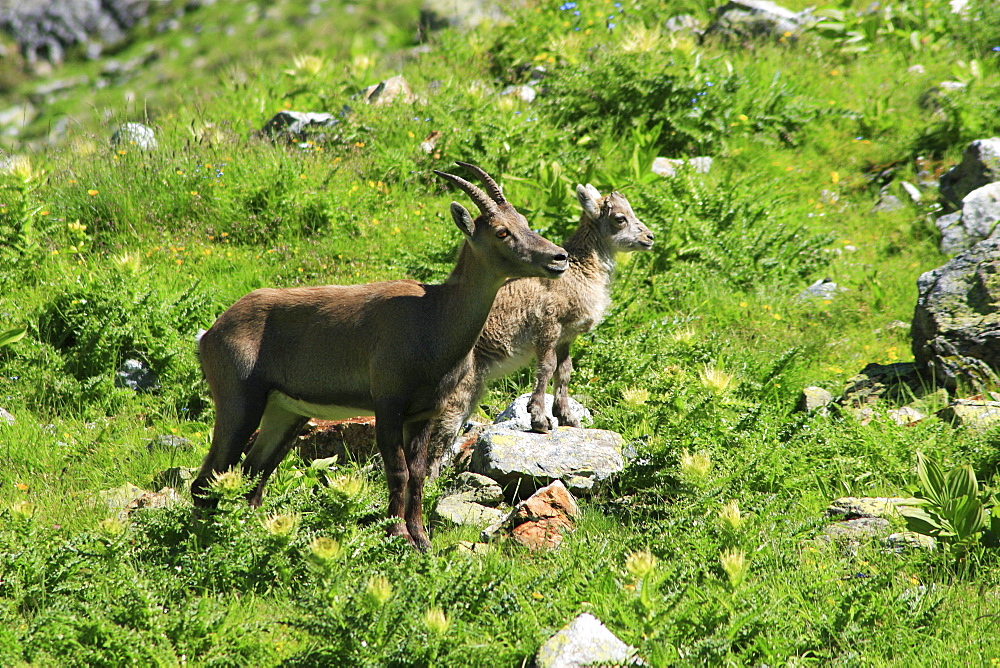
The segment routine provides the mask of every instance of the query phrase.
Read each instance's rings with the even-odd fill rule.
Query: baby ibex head
[[[481,213],[478,217],[473,218],[467,209],[456,201],[451,203],[451,214],[458,228],[463,232],[472,250],[478,255],[498,264],[506,277],[536,277],[555,278],[561,276],[568,266],[567,254],[565,250],[532,231],[527,221],[505,198],[499,185],[482,168],[466,163],[456,163],[474,173],[485,184],[486,192],[461,177],[435,170],[436,174],[458,186],[475,202]]]
[[[604,238],[608,240],[613,250],[624,252],[652,249],[654,237],[652,233],[635,215],[627,199],[618,192],[612,192],[604,198],[592,184],[577,186],[576,193],[585,216]]]

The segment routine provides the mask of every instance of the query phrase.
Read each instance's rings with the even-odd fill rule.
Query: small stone
[[[157,375],[142,362],[134,359],[124,361],[116,372],[115,386],[126,388],[138,393],[157,392],[160,388]]]
[[[398,100],[406,104],[412,104],[416,99],[407,80],[401,74],[390,78],[365,88],[359,93],[360,97],[373,106],[383,106],[391,104]]]
[[[901,181],[901,186],[906,192],[914,203],[919,203],[922,199],[922,194],[917,186],[906,181]]]
[[[585,666],[611,666],[644,665],[636,655],[637,650],[620,640],[595,617],[588,613],[583,613],[549,639],[539,648],[535,662],[536,668],[581,668]]]
[[[831,404],[834,400],[833,395],[828,391],[822,388],[815,386],[810,386],[803,389],[795,409],[796,412],[805,412],[810,413],[818,411],[826,411],[827,406]]]
[[[897,552],[901,552],[910,549],[922,549],[930,551],[936,549],[936,541],[933,537],[909,531],[904,531],[891,534],[885,538],[884,542],[887,548]]]
[[[279,112],[266,122],[257,134],[275,139],[283,139],[289,142],[325,141],[334,137],[330,133],[340,122],[338,118],[328,113],[322,112],[303,112],[288,110]]]
[[[154,150],[158,148],[158,143],[155,136],[155,132],[150,128],[140,123],[124,123],[115,131],[110,140],[112,146],[119,146],[126,147],[133,146],[138,149],[143,150]]]
[[[928,417],[918,410],[909,406],[904,406],[899,408],[889,410],[887,414],[889,418],[899,425],[912,425]]]
[[[504,520],[508,514],[502,510],[486,506],[456,497],[450,496],[441,498],[436,505],[432,514],[432,522],[449,525],[485,527]]]
[[[533,551],[555,549],[561,544],[564,535],[575,529],[575,520],[581,512],[575,500],[563,484],[558,480],[540,489],[530,497],[515,507],[508,520],[514,540]]]
[[[920,64],[914,64],[907,69],[907,72],[913,74],[925,74],[925,68]]]
[[[148,492],[139,487],[129,483],[126,483],[120,487],[103,490],[97,493],[97,500],[111,510],[121,510],[138,497]]]
[[[156,492],[144,492],[129,502],[121,512],[120,517],[124,518],[131,514],[135,511],[141,509],[156,509],[165,508],[182,503],[183,500],[177,492],[173,488],[165,487]]]
[[[504,498],[502,489],[496,481],[486,476],[472,472],[467,471],[459,474],[447,494],[450,497],[458,497],[463,500],[489,506],[495,506],[503,502]]]
[[[826,526],[819,538],[829,541],[837,541],[841,540],[856,541],[860,539],[876,537],[888,533],[890,526],[889,521],[883,518],[864,517],[835,523]]]
[[[190,450],[194,450],[194,443],[186,438],[179,436],[167,434],[157,436],[148,443],[146,447],[149,452],[163,451]]]
[[[528,409],[531,393],[520,395],[503,411],[494,419],[494,424],[508,429],[522,431],[531,431],[531,417]],[[594,423],[590,411],[570,396],[569,401],[570,412],[579,419],[581,426],[586,426]],[[545,411],[547,416],[552,416],[552,409],[554,401],[553,395],[546,393],[544,397]]]
[[[888,194],[882,194],[877,202],[871,209],[872,212],[893,212],[904,208],[902,201],[896,196]]]
[[[846,292],[847,288],[842,287],[826,277],[816,281],[802,291],[797,296],[797,300],[802,301],[810,299],[833,300],[840,292]]]
[[[4,408],[0,407],[0,423],[5,424],[12,425],[16,423],[16,420],[14,416]]]
[[[702,174],[709,173],[713,165],[713,158],[706,156],[701,156],[692,158],[688,160],[682,159],[673,159],[662,157],[655,158],[652,164],[651,171],[656,174],[668,178],[672,178],[676,176],[679,170],[689,166],[694,172]]]
[[[533,102],[537,95],[535,88],[528,85],[521,85],[517,86],[508,86],[500,93],[501,97],[509,96],[514,97],[526,103],[530,103]]]
[[[849,520],[863,518],[886,518],[898,516],[896,505],[906,500],[899,497],[841,497],[831,502],[826,511],[827,516],[840,520]]]
[[[950,92],[964,91],[968,87],[966,83],[955,81],[943,81],[939,83],[939,87],[943,90]]]
[[[190,483],[197,475],[199,469],[192,467],[182,467],[178,466],[168,468],[156,474],[152,480],[151,487],[155,489],[161,489],[165,487],[177,489],[186,489],[190,487]]]

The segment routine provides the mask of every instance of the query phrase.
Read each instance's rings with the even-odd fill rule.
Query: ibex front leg
[[[570,343],[559,344],[556,350],[557,364],[554,379],[554,385],[553,392],[554,396],[553,409],[553,415],[561,426],[580,427],[580,418],[573,414],[570,408],[568,393],[568,384],[573,368],[572,359],[570,355]]]
[[[404,449],[403,418],[401,409],[396,403],[376,407],[376,439],[378,448],[383,460],[389,493],[388,502],[388,516],[393,522],[388,529],[388,535],[402,537],[412,544],[417,545],[409,534],[405,522],[406,500],[405,496],[409,479]]]
[[[556,351],[554,345],[547,345],[539,347],[534,390],[530,398],[528,407],[531,418],[531,430],[540,433],[547,433],[557,427],[555,420],[549,417],[545,408],[545,397],[547,386],[556,368]]]

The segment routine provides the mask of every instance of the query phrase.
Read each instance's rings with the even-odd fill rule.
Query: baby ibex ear
[[[467,237],[473,237],[475,227],[474,220],[468,210],[463,206],[457,202],[453,201],[450,206],[450,210],[454,221],[456,225]]]
[[[600,204],[601,196],[598,190],[590,184],[585,185],[577,185],[576,192],[578,200],[585,214],[592,220],[598,220],[600,215]]]

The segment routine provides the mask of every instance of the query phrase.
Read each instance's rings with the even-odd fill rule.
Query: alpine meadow
[[[0,0],[0,666],[180,666],[1000,666],[1000,240],[1000,6],[993,0],[517,0],[371,0]],[[508,275],[535,282],[535,292],[508,290],[505,307],[542,319],[581,274],[590,277],[581,315],[533,361],[527,338],[478,376],[441,431],[448,439],[471,402],[470,430],[431,455],[424,487],[420,430],[460,372],[480,313],[377,306],[378,334],[352,321],[349,338],[319,337],[294,315],[256,310],[218,336],[209,329],[237,301],[256,290],[371,284],[459,290],[477,278],[494,292]],[[234,380],[245,360],[224,352],[255,336],[271,365],[273,393],[301,413],[317,406],[304,387],[372,396],[377,420],[414,473],[377,451],[372,418],[310,423],[283,460],[284,441],[267,436],[246,470],[265,471],[266,485],[240,469],[198,471],[210,450],[231,461],[250,426],[244,419],[223,449],[211,446],[217,411],[232,425],[251,391]],[[358,376],[390,357],[378,387],[440,369],[413,393],[427,410],[405,425]],[[518,243],[549,254],[484,276],[460,259]],[[535,468],[515,480],[487,472],[485,460],[515,441]],[[606,475],[588,461],[551,474],[544,452],[580,460],[599,439],[615,465]],[[536,393],[521,429],[493,420],[519,396]],[[308,317],[333,319],[371,297],[313,306]],[[587,420],[568,428],[564,380]],[[539,388],[554,373],[557,401],[543,416]],[[586,623],[599,630],[586,643],[570,632]],[[566,514],[547,516],[535,502],[545,497]],[[635,239],[602,242],[627,226]],[[515,326],[499,318],[497,341]]]

